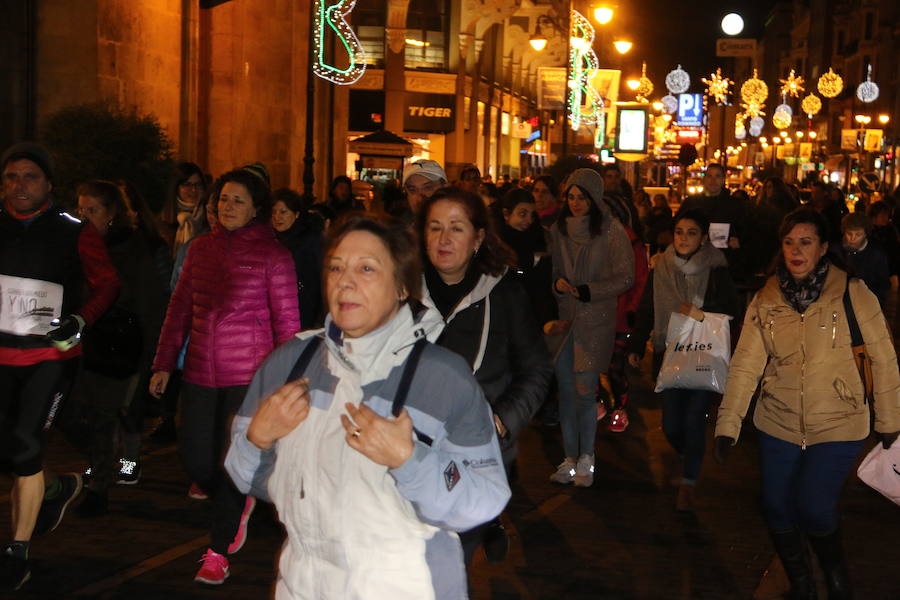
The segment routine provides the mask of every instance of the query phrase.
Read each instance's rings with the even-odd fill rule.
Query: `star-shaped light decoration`
[[[722,76],[720,67],[716,72],[711,74],[709,79],[702,77],[702,82],[707,85],[707,95],[713,97],[718,105],[723,105],[727,104],[729,88],[734,82],[728,78]]]
[[[792,69],[786,79],[779,79],[782,84],[781,90],[783,95],[798,98],[800,94],[804,91],[804,78],[795,75],[795,71]]]
[[[748,102],[746,103],[742,103],[740,107],[744,109],[743,115],[747,118],[752,118],[764,116],[766,114],[763,109],[764,105],[759,103],[753,102]]]

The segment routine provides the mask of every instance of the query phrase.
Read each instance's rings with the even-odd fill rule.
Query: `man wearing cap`
[[[434,160],[423,159],[409,164],[404,168],[402,185],[406,193],[407,200],[413,213],[417,213],[424,199],[431,197],[436,191],[447,184],[447,179],[444,169]]]
[[[81,333],[107,310],[118,294],[119,280],[97,229],[69,215],[55,205],[51,196],[53,168],[49,153],[39,144],[24,142],[11,146],[0,158],[3,203],[0,209],[0,402],[0,441],[3,445],[2,459],[15,476],[12,491],[12,541],[0,551],[0,589],[16,590],[30,578],[28,547],[40,513],[44,531],[55,529],[65,509],[81,488],[80,475],[68,474],[53,478],[46,488],[42,461],[45,436],[70,385],[71,359],[79,356]],[[45,323],[30,315],[46,312]],[[18,324],[27,321],[29,330]]]

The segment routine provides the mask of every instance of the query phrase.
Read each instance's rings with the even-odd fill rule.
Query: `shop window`
[[[384,68],[386,11],[386,3],[382,0],[357,0],[356,6],[351,14],[354,30],[365,52],[365,62],[369,67],[379,69]]]
[[[447,53],[449,33],[449,0],[410,0],[407,13],[406,45],[405,50],[405,65],[407,69],[413,69],[435,71],[447,71]]]

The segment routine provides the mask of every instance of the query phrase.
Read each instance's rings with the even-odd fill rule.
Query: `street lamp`
[[[617,40],[613,44],[617,52],[623,55],[629,52],[633,45],[630,41],[624,40]]]
[[[545,49],[548,43],[548,39],[539,33],[535,33],[529,38],[529,43],[534,50],[539,52]]]
[[[640,81],[637,79],[630,79],[626,81],[626,85],[630,90],[635,91],[640,87]]]
[[[594,10],[594,17],[597,22],[602,25],[608,24],[612,19],[614,15],[614,9],[608,6],[600,6]]]
[[[855,119],[857,123],[858,123],[863,127],[871,122],[871,116],[865,115],[855,115]]]
[[[886,125],[890,120],[890,116],[886,114],[880,114],[878,118],[879,122],[883,125]]]
[[[735,13],[729,13],[721,21],[721,30],[728,35],[732,36],[740,34],[743,30],[744,26],[744,22],[742,17]]]
[[[808,134],[808,135],[810,139],[814,139],[817,137],[817,133],[814,131],[810,131]]]

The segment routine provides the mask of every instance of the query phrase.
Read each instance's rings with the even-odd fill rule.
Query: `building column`
[[[406,104],[405,85],[405,29],[385,27],[386,43],[384,78],[385,104],[385,129],[402,136],[404,128],[404,112]]]

